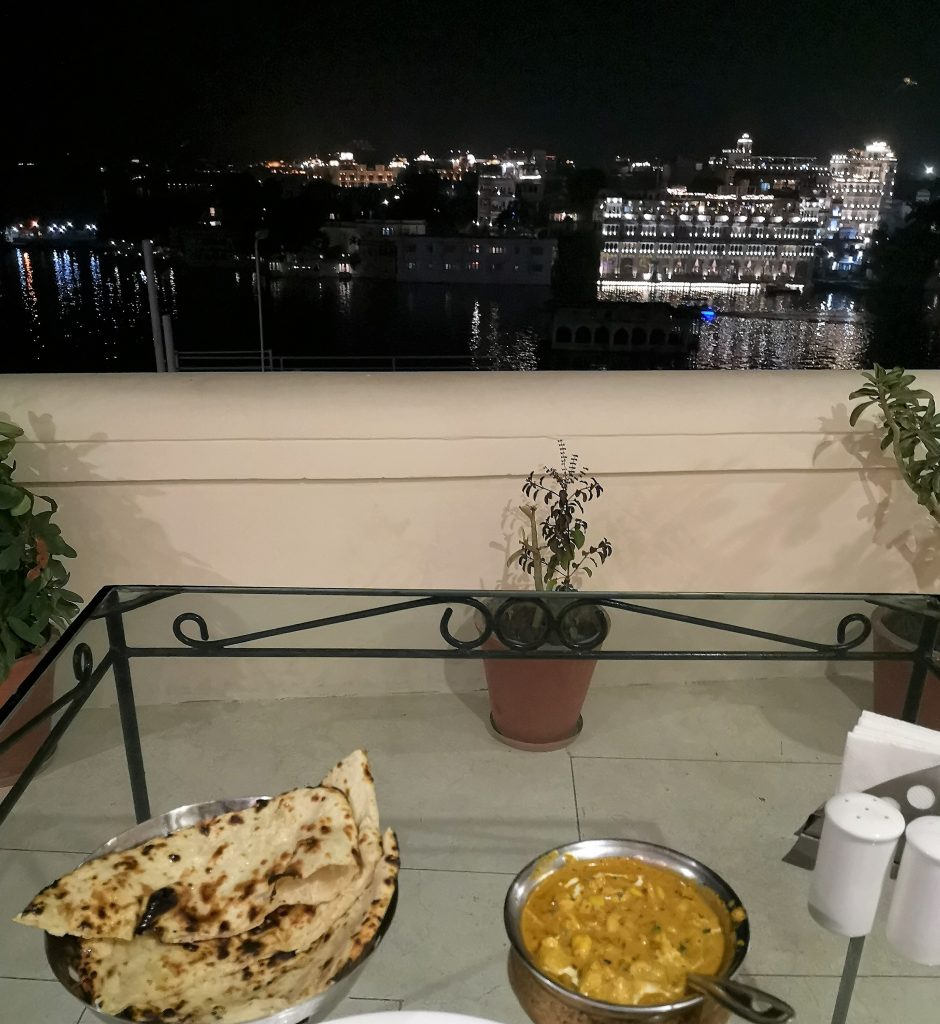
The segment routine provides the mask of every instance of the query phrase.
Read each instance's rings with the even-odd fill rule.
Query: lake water
[[[550,368],[550,356],[540,355],[539,338],[546,333],[548,289],[537,287],[406,285],[379,281],[293,278],[273,281],[264,295],[266,347],[300,365],[319,366],[330,360],[360,358],[365,368],[371,356],[451,356],[462,365],[514,369]],[[151,370],[154,362],[146,289],[139,257],[74,250],[16,250],[6,246],[0,254],[0,372]],[[855,297],[828,293],[771,297],[755,292],[712,295],[720,314],[712,325],[703,325],[699,351],[680,364],[692,368],[855,368],[876,360],[918,366],[940,366],[937,338],[918,325],[902,328],[869,315]],[[160,268],[161,307],[173,317],[176,348],[181,351],[258,350],[258,320],[250,270],[201,270]],[[640,291],[622,297],[680,300],[677,295]],[[708,298],[706,292],[681,297]]]

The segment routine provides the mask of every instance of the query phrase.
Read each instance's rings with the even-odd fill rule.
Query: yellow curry
[[[726,942],[718,915],[697,886],[676,873],[633,858],[604,858],[589,862],[574,860],[542,881],[531,894],[523,909],[522,930],[524,944],[537,967],[557,982],[592,999],[623,1005],[668,1003],[685,996],[687,971],[714,975],[721,968]]]

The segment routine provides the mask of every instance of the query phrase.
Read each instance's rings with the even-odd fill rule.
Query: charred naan
[[[84,938],[130,939],[151,930],[163,942],[191,942],[237,934],[252,928],[277,907],[297,900],[278,894],[288,879],[306,886],[306,898],[328,898],[359,873],[357,830],[346,795],[333,787],[295,789],[268,801],[259,801],[249,810],[231,812],[130,849],[91,860],[44,889],[15,920],[57,935],[71,934]]]
[[[117,1013],[127,1005],[172,1007],[180,1004],[186,994],[187,1005],[192,1001],[191,991],[203,984],[215,987],[211,991],[220,992],[227,978],[266,963],[284,963],[299,951],[308,950],[329,933],[336,934],[337,922],[344,919],[371,885],[383,853],[378,827],[378,811],[371,774],[365,755],[359,750],[333,769],[323,781],[347,795],[357,832],[357,853],[361,868],[356,876],[328,901],[309,900],[277,909],[257,926],[245,933],[207,941],[167,944],[153,935],[140,935],[130,940],[84,942],[79,970],[89,992],[106,1012]],[[310,891],[304,879],[289,879],[294,897],[309,897]],[[285,895],[279,884],[278,896]]]
[[[280,950],[246,935],[210,944],[216,953],[229,949],[229,954],[221,960],[208,957],[169,971],[157,948],[164,944],[149,936],[118,945],[94,962],[83,956],[79,975],[95,970],[95,1002],[105,1013],[122,1013],[132,1020],[147,1021],[160,1018],[178,1022],[234,1024],[277,1012],[325,990],[340,972],[356,961],[375,936],[393,896],[400,858],[394,833],[389,829],[381,839],[381,859],[373,865],[367,885],[358,888],[347,908],[315,942],[305,948],[298,932],[295,948]]]
[[[372,774],[364,751],[356,751],[333,768],[319,786],[295,790],[124,851],[93,859],[44,889],[16,920],[80,939],[81,953],[74,967],[89,998],[100,1010],[138,1021],[166,1020],[179,1024],[238,1024],[292,1006],[326,989],[341,971],[358,959],[376,935],[394,894],[399,862],[397,842],[391,829],[382,836]]]

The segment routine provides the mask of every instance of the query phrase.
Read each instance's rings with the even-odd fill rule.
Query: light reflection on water
[[[698,369],[793,368],[811,368],[850,369],[862,365],[872,339],[872,327],[867,323],[828,323],[813,321],[726,317],[719,316],[713,323],[702,325],[698,353],[692,356],[691,366]]]
[[[692,286],[681,291],[661,289],[654,286],[615,292],[607,290],[600,293],[600,299],[608,301],[658,301],[673,304],[711,305],[719,312],[713,323],[702,323],[698,351],[690,357],[689,367],[699,369],[806,368],[852,369],[863,365],[873,339],[873,326],[853,293],[816,293],[810,290],[799,293],[767,295],[763,287],[724,291]]]
[[[144,347],[150,340],[146,292],[133,263],[107,252],[61,249],[17,249],[0,252],[0,337],[17,341],[0,349],[0,370],[35,371],[119,369],[149,369],[152,361],[152,341],[148,351]],[[164,304],[171,307],[175,299],[172,280],[165,280],[161,290]]]
[[[468,345],[471,357],[471,365],[476,369],[492,369],[530,371],[539,369],[539,336],[537,331],[530,327],[506,329],[501,326],[501,309],[499,301],[494,299],[483,303],[477,298],[472,307]],[[445,310],[450,310],[453,305],[452,296],[449,291],[445,299]]]
[[[529,370],[552,366],[541,342],[550,324],[548,288],[409,285],[359,280],[284,279],[263,295],[266,343],[278,354],[307,356],[457,355],[476,368]],[[152,370],[153,352],[146,288],[140,262],[108,252],[9,249],[0,253],[0,337],[18,342],[0,347],[0,370]],[[768,296],[763,291],[720,293],[690,289],[684,295],[650,288],[625,294],[603,293],[601,298],[703,303],[711,299],[719,313],[713,324],[702,324],[699,350],[684,364],[696,368],[852,368],[865,364],[876,329],[856,296],[830,293]],[[160,271],[162,309],[173,317],[178,350],[234,349],[256,350],[257,310],[251,275],[237,271],[198,271],[164,265]],[[895,343],[889,337],[889,359]]]
[[[67,340],[73,340],[80,300],[80,291],[78,275],[76,270],[74,253],[69,250],[53,250],[52,259],[63,337]]]
[[[38,301],[35,288],[33,262],[28,251],[17,251],[17,261],[24,304],[30,324],[34,329],[38,328],[39,320]]]

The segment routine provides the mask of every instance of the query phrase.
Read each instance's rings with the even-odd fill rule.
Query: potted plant
[[[867,385],[851,393],[850,399],[860,401],[851,412],[850,423],[853,427],[868,408],[876,409],[882,420],[881,451],[891,450],[902,478],[929,514],[940,524],[940,420],[933,396],[927,390],[914,388],[916,377],[900,368],[886,370],[876,364],[872,372],[863,374]],[[871,618],[875,649],[882,652],[912,651],[917,645],[924,622],[922,602],[918,611],[908,607],[900,597],[877,610]],[[911,671],[910,662],[874,662],[874,710],[898,718],[901,713]],[[929,672],[917,720],[919,724],[940,730],[940,681],[934,673]]]
[[[580,714],[597,660],[589,656],[607,637],[609,618],[599,606],[576,596],[576,583],[606,561],[614,549],[607,538],[588,545],[584,506],[602,495],[603,489],[575,454],[569,455],[564,441],[559,441],[560,466],[530,472],[521,488],[528,501],[519,508],[526,521],[520,536],[520,547],[509,558],[507,564],[516,564],[532,577],[536,599],[517,596],[503,598],[490,606],[496,633],[483,645],[488,649],[578,651],[578,659],[486,659],[484,664],[491,706],[491,721],[498,736],[508,744],[526,749],[547,750],[561,748],[580,732]]]
[[[76,613],[82,598],[65,589],[69,576],[59,557],[75,557],[75,551],[63,540],[59,527],[51,521],[58,507],[51,497],[37,496],[12,479],[16,464],[10,459],[16,440],[24,432],[14,424],[0,422],[0,711],[37,664],[48,644]],[[0,787],[11,786],[48,734],[50,725],[46,720],[0,757]],[[53,698],[52,670],[48,670],[0,727],[1,741],[50,703]],[[39,510],[40,500],[49,507]]]

